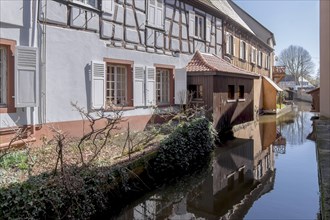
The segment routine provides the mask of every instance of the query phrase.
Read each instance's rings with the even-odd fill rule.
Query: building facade
[[[271,68],[273,57],[273,36],[265,44],[253,29],[252,25],[246,23],[234,9],[230,1],[222,1],[150,0],[18,0],[16,1],[1,1],[0,25],[1,87],[0,114],[1,144],[5,145],[14,132],[12,128],[25,126],[36,138],[50,134],[50,126],[57,126],[64,130],[68,130],[72,136],[80,136],[85,130],[80,113],[73,108],[72,102],[87,111],[95,111],[113,106],[123,108],[123,116],[131,122],[131,129],[142,130],[150,119],[152,114],[152,106],[156,105],[162,108],[170,106],[184,104],[187,87],[185,67],[196,51],[213,54],[229,60],[232,64],[258,74],[271,77]],[[255,99],[261,100],[262,92],[261,77],[254,83]],[[255,104],[258,109],[262,109],[262,101]]]
[[[320,1],[320,115],[325,117],[330,118],[330,102],[329,98],[330,90],[330,61],[329,63],[330,57],[330,45],[329,41],[330,37],[330,29],[328,24],[330,17],[330,1]]]

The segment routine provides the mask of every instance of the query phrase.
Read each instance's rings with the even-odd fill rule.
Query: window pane
[[[203,21],[202,17],[199,17],[199,38],[203,38],[202,34],[203,36]]]
[[[169,70],[163,69],[157,69],[156,74],[156,99],[157,103],[166,104],[170,103],[169,102],[169,79]]]
[[[120,66],[110,65],[110,70],[109,77],[107,77],[107,89],[110,89],[110,94],[107,93],[107,100],[111,100],[112,103],[116,105],[118,104],[122,105],[126,104],[126,85],[127,81],[126,72],[126,68],[122,66]]]
[[[198,27],[199,29],[198,24],[198,18],[196,15],[195,20],[195,36],[198,36]]]
[[[7,56],[6,48],[4,47],[0,47],[0,104],[6,104],[6,71],[6,54]]]
[[[163,0],[157,0],[157,7],[162,7],[163,3]]]
[[[244,87],[245,86],[241,85],[239,87],[239,99],[244,99]]]
[[[234,99],[235,97],[235,86],[233,85],[228,85],[228,99]]]

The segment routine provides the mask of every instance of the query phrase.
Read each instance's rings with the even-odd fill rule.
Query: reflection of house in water
[[[207,219],[242,219],[255,201],[264,194],[272,190],[274,182],[275,173],[274,166],[274,154],[272,150],[272,146],[273,142],[280,139],[276,131],[276,122],[272,120],[259,123],[251,123],[244,129],[234,132],[236,139],[227,142],[222,146],[216,149],[215,156],[213,163],[213,171],[197,184],[190,183],[188,193],[183,193],[178,188],[174,191],[170,191],[166,189],[142,202],[140,202],[132,209],[127,211],[118,219],[191,219],[200,217]]]

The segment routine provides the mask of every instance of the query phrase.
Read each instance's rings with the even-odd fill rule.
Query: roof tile
[[[196,51],[196,53],[188,64],[186,68],[187,72],[209,72],[216,71],[230,73],[234,73],[257,76],[257,74],[242,69],[233,65],[220,57],[213,54],[209,54],[203,53]]]

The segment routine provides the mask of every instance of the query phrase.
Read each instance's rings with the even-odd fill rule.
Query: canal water
[[[129,205],[117,216],[112,219],[222,219],[317,219],[319,211],[319,192],[315,143],[311,140],[313,136],[313,130],[311,118],[314,114],[306,111],[306,105],[300,105],[289,113],[277,119],[274,115],[260,116],[259,122],[251,122],[242,129],[234,132],[234,139],[220,144],[216,149],[211,168],[199,173],[181,180],[149,194]]]

